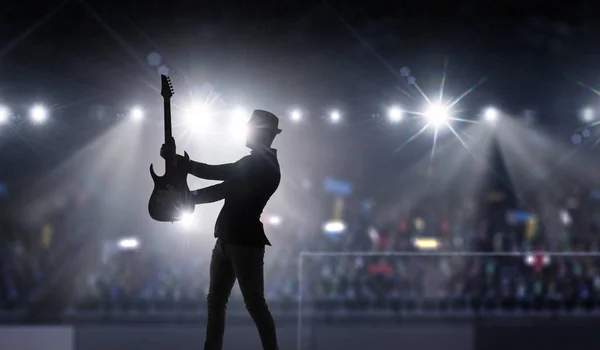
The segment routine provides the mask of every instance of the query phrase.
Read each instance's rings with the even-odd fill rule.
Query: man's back
[[[249,155],[236,162],[236,176],[226,181],[230,183],[232,189],[226,194],[224,205],[217,219],[215,230],[215,236],[227,244],[259,246],[271,245],[264,232],[260,217],[268,201],[278,187],[281,179],[280,170],[276,150],[270,149],[259,152],[254,151]]]

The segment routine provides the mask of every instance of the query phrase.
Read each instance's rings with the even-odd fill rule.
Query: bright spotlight
[[[124,238],[119,240],[117,244],[120,249],[127,250],[137,249],[139,247],[139,243],[138,239],[134,238]]]
[[[10,115],[10,111],[7,107],[1,106],[0,107],[0,125],[8,123]]]
[[[338,221],[334,220],[325,223],[322,228],[327,233],[334,234],[338,233],[342,233],[346,230],[346,226],[342,221]]]
[[[493,122],[497,120],[499,114],[498,110],[492,107],[487,107],[489,108],[486,108],[483,115],[486,121]]]
[[[280,217],[276,216],[272,216],[268,218],[268,223],[273,226],[279,226],[281,224],[282,220]]]
[[[41,105],[35,105],[30,111],[30,117],[33,123],[35,124],[39,124],[45,122],[47,118],[48,114],[47,110]]]
[[[186,121],[186,124],[195,130],[203,130],[207,128],[211,123],[212,111],[208,105],[201,103],[203,104],[195,104],[184,112]]]
[[[208,105],[204,104],[194,104],[192,107],[185,111],[186,118],[194,119],[199,118],[204,118],[208,117],[212,115],[212,112]]]
[[[298,110],[293,110],[291,114],[291,120],[294,122],[299,122],[301,120],[302,116],[301,112]]]
[[[425,113],[425,117],[428,123],[436,127],[440,126],[447,123],[450,117],[449,109],[443,105],[435,104],[430,106],[429,106]]]
[[[247,134],[247,115],[244,109],[240,107],[236,107],[232,112],[231,123],[230,121],[231,132],[234,137],[238,139],[244,139]]]
[[[334,110],[336,111],[332,111],[330,115],[330,121],[333,123],[337,123],[341,120],[341,116],[339,112],[340,111]]]
[[[239,107],[237,107],[233,110],[232,115],[233,117],[237,119],[243,119],[247,116],[246,112],[243,108]]]
[[[413,240],[413,246],[419,250],[434,250],[439,248],[440,244],[440,242],[435,238],[426,238],[418,237],[414,239]]]
[[[593,109],[588,107],[585,107],[581,112],[581,116],[584,122],[590,122],[594,120],[595,114]]]
[[[144,117],[144,111],[139,107],[134,107],[130,112],[130,116],[132,120],[138,121],[142,120]]]
[[[401,121],[403,116],[403,112],[399,107],[395,106],[393,107],[391,107],[388,112],[388,117],[390,121],[390,122],[395,123]]]
[[[193,213],[185,212],[183,213],[182,213],[179,221],[178,221],[181,226],[185,229],[188,229],[192,227],[195,221],[194,218]]]

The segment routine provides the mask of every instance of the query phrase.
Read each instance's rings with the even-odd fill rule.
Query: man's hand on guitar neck
[[[160,153],[161,158],[165,159],[170,158],[172,161],[174,165],[181,164],[179,163],[185,161],[184,157],[175,153],[176,149],[174,140],[173,139],[171,144],[164,144],[161,146]]]

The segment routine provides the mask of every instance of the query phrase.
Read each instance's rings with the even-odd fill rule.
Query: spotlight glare
[[[124,238],[120,239],[117,243],[119,248],[125,250],[131,250],[136,249],[138,248],[140,244],[138,239],[133,237],[131,238]]]
[[[246,113],[244,109],[240,107],[236,107],[233,111],[232,116],[237,119],[242,119],[246,117]]]
[[[346,230],[346,226],[344,222],[335,220],[334,220],[327,222],[323,225],[322,229],[327,233],[331,234],[342,233]]]
[[[434,250],[439,248],[440,244],[440,242],[435,238],[416,237],[413,241],[413,246],[419,250]]]
[[[181,215],[179,222],[179,223],[184,229],[188,229],[192,227],[195,221],[194,218],[193,213],[186,212],[182,212]]]
[[[399,107],[395,106],[393,107],[391,107],[388,112],[388,117],[390,121],[390,122],[395,123],[401,121],[403,116],[403,112]]]
[[[594,114],[595,114],[593,109],[589,107],[587,107],[582,110],[581,115],[584,122],[590,122],[594,120]]]
[[[298,110],[293,110],[291,114],[291,120],[295,122],[299,122],[301,120],[302,116],[301,112]]]
[[[209,107],[205,104],[194,104],[193,106],[186,111],[186,117],[191,119],[200,118],[205,118],[211,115],[212,115],[212,113]]]
[[[135,107],[131,109],[130,116],[132,120],[138,121],[142,120],[144,117],[144,111],[139,107]]]
[[[442,105],[435,104],[429,106],[425,113],[425,116],[427,123],[437,127],[447,123],[450,117],[448,108]]]
[[[337,123],[341,120],[341,116],[339,112],[340,111],[334,110],[336,111],[332,111],[330,115],[330,121],[333,123]]]
[[[268,218],[268,223],[273,226],[278,226],[280,225],[282,221],[280,217],[276,216],[272,216]]]
[[[186,124],[194,131],[206,129],[210,125],[211,121],[212,111],[207,105],[202,103],[203,104],[195,104],[190,108],[184,111],[185,119]]]
[[[30,117],[32,121],[34,124],[38,124],[42,123],[46,121],[48,112],[47,111],[42,105],[35,105],[30,111]]]
[[[485,120],[489,122],[493,122],[497,120],[499,114],[498,110],[492,107],[488,107],[484,112],[484,116]]]
[[[0,107],[0,125],[8,123],[10,115],[10,111],[7,107],[1,106]]]
[[[246,117],[247,115],[244,109],[240,107],[236,107],[232,112],[231,122],[230,123],[231,133],[235,138],[240,139],[244,139],[247,135],[247,122]]]

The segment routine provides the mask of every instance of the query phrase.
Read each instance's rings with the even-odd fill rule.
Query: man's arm
[[[224,181],[230,179],[235,176],[238,168],[238,163],[233,163],[218,165],[211,165],[193,161],[189,161],[188,173],[199,178],[210,180],[219,180]]]
[[[225,182],[207,187],[191,192],[192,196],[192,202],[195,204],[200,204],[211,203],[219,201],[224,199],[229,196],[235,195],[239,195],[244,189],[243,182],[239,180],[225,181]]]
[[[192,196],[192,202],[195,204],[202,204],[216,202],[222,200],[226,197],[227,191],[227,186],[224,182],[220,184],[214,185],[199,189],[191,192]]]

